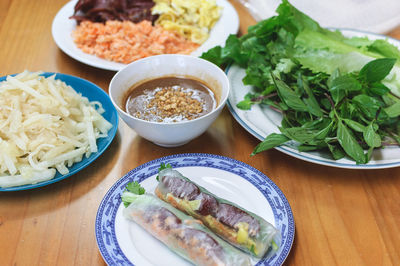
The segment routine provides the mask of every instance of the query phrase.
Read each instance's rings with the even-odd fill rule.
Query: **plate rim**
[[[308,154],[306,153],[298,151],[292,148],[282,145],[274,148],[275,149],[288,155],[298,159],[317,164],[327,166],[346,169],[365,170],[370,169],[383,169],[396,167],[400,167],[400,160],[397,162],[391,162],[380,164],[366,164],[358,165],[354,162],[355,163],[347,163],[339,162],[332,160],[321,158],[313,158],[304,154]],[[247,124],[239,115],[235,110],[230,97],[228,97],[227,104],[229,110],[232,115],[239,124],[249,133],[258,139],[258,140],[263,141],[265,137],[263,137]],[[356,33],[362,34],[366,37],[370,36],[374,36],[380,39],[387,39],[392,42],[397,43],[397,46],[400,47],[400,40],[385,35],[359,30],[347,28],[327,28],[333,30],[338,30],[343,33],[353,34]],[[225,72],[227,75],[232,65],[226,66]]]
[[[92,153],[89,158],[84,157],[82,161],[85,160],[84,164],[66,174],[67,175],[62,175],[57,171],[55,176],[51,179],[46,181],[39,182],[34,184],[29,184],[18,186],[3,188],[0,187],[0,192],[20,191],[29,190],[49,185],[58,182],[67,178],[79,172],[88,166],[104,153],[112,142],[115,136],[118,129],[119,121],[119,117],[117,111],[113,105],[107,93],[97,85],[94,83],[85,79],[75,76],[67,74],[56,72],[40,72],[40,76],[48,77],[54,75],[56,79],[60,79],[60,77],[64,77],[75,80],[87,85],[88,84],[101,94],[102,98],[109,102],[109,106],[111,107],[111,116],[116,118],[115,121],[109,121],[113,126],[108,132],[108,142],[106,142],[104,146],[95,153]],[[13,74],[0,77],[0,82],[4,81],[7,76],[14,76],[21,73],[17,73]],[[90,102],[90,97],[84,96],[89,99]],[[64,82],[68,85],[68,83],[62,80]],[[75,88],[71,86],[75,91]]]
[[[170,163],[173,167],[178,164],[178,167],[206,167],[219,169],[233,173],[244,179],[259,190],[269,203],[274,215],[275,222],[277,218],[276,208],[271,205],[271,199],[268,197],[267,192],[263,191],[259,184],[246,176],[242,176],[240,170],[238,172],[230,169],[231,165],[225,168],[214,166],[213,163],[202,165],[199,164],[202,159],[220,160],[224,162],[233,163],[248,170],[254,174],[272,189],[277,193],[284,206],[280,206],[285,210],[287,221],[286,235],[284,245],[280,247],[281,251],[278,258],[276,253],[266,261],[260,261],[255,265],[269,265],[267,261],[276,260],[273,265],[282,265],[288,256],[294,241],[295,231],[295,223],[292,210],[288,200],[279,187],[266,175],[257,169],[241,161],[228,157],[214,154],[202,153],[182,153],[161,157],[150,161],[136,167],[125,174],[112,185],[106,193],[100,203],[95,219],[95,233],[97,245],[101,255],[106,263],[110,265],[117,262],[120,263],[122,262],[128,265],[135,265],[129,261],[122,251],[116,238],[115,227],[115,220],[117,212],[121,204],[120,193],[118,189],[122,190],[128,181],[137,180],[139,183],[155,174],[161,162]],[[122,257],[125,261],[114,261],[105,247],[102,235],[102,222],[104,211],[110,212],[110,208],[113,208],[111,218],[111,220],[107,221],[107,225],[111,228],[111,233],[116,249],[114,251]],[[173,160],[184,160],[186,158],[192,158],[191,163],[186,163],[181,165]],[[147,168],[152,169],[151,173],[133,176],[138,172]],[[113,199],[117,200],[115,205],[111,201],[111,206],[106,211],[106,205]]]
[[[71,58],[85,65],[105,70],[112,71],[118,71],[122,69],[128,65],[122,63],[111,61],[89,54],[83,52],[82,51],[83,55],[77,54],[70,50],[69,46],[64,43],[58,36],[57,31],[59,26],[65,18],[64,13],[65,11],[71,9],[73,12],[74,5],[79,0],[70,0],[60,8],[57,12],[53,19],[51,26],[51,33],[53,40],[61,51]],[[240,26],[240,20],[237,11],[233,5],[227,0],[215,0],[218,1],[223,1],[225,6],[229,6],[229,7],[233,12],[230,17],[233,16],[235,21],[235,25],[231,29],[227,37],[231,34],[237,34],[239,30]],[[194,54],[204,43],[200,47],[191,53],[190,55],[195,56]],[[225,44],[226,39],[222,41]],[[70,34],[69,30],[66,34]],[[76,44],[72,41],[73,45]],[[222,42],[219,44],[222,45]]]

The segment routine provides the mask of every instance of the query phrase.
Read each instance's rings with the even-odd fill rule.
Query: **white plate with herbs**
[[[242,110],[237,107],[238,103],[243,100],[246,94],[252,91],[252,86],[245,86],[242,81],[246,74],[244,69],[232,64],[226,70],[227,75],[231,85],[231,89],[227,104],[230,111],[233,116],[240,125],[251,134],[261,141],[265,139],[270,133],[280,133],[278,128],[281,124],[282,117],[281,114],[273,110],[267,106],[259,105],[253,105],[250,110]],[[283,145],[274,148],[293,157],[317,164],[341,168],[354,169],[375,169],[396,167],[400,166],[400,148],[397,146],[391,146],[380,149],[375,149],[370,160],[367,164],[356,164],[356,162],[347,158],[343,158],[339,160],[334,160],[328,152],[320,151],[300,152],[296,149],[297,143],[291,140]],[[366,37],[371,40],[378,39],[385,39],[390,43],[400,48],[400,42],[396,40],[383,35],[368,33],[356,30],[346,29],[341,29],[343,35],[349,37]]]

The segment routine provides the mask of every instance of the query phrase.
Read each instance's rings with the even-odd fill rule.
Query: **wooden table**
[[[227,156],[244,162],[260,170],[273,180],[282,190],[291,204],[296,224],[296,232],[294,244],[285,264],[292,265],[400,265],[400,167],[382,170],[347,170],[317,165],[293,158],[275,150],[268,151],[253,157],[248,156],[259,141],[241,127],[225,108],[222,114],[206,133],[188,144],[178,148],[161,148],[139,137],[121,121],[115,138],[108,150],[91,165],[73,176],[55,184],[27,191],[0,193],[0,265],[105,265],[95,241],[94,228],[95,215],[100,202],[107,191],[118,179],[130,170],[146,162],[160,157],[179,153],[200,152]],[[59,50],[51,37],[51,24],[56,12],[68,1],[64,0],[0,0],[0,76],[29,70],[34,71],[40,70],[66,73],[84,78],[97,84],[106,91],[114,72],[93,68],[74,60]],[[232,1],[239,13],[241,20],[240,32],[245,33],[248,25],[255,23],[236,1]],[[400,28],[388,34],[400,39]]]

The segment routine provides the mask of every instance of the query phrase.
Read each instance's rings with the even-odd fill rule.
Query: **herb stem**
[[[397,95],[390,91],[389,92],[390,94],[396,98],[400,99],[400,96]]]
[[[399,144],[394,142],[382,142],[382,146],[399,146]]]
[[[335,105],[332,99],[329,95],[328,93],[324,93],[324,94],[327,98],[329,101],[331,105],[333,111],[335,109]]]
[[[275,92],[276,93],[272,93],[267,95],[261,95],[257,97],[251,99],[252,102],[260,102],[265,99],[271,98],[276,96],[279,95]]]
[[[271,106],[268,107],[273,110],[282,114],[283,112],[279,109],[275,107]]]

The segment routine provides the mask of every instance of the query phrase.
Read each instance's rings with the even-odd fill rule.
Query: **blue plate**
[[[97,243],[104,260],[109,265],[188,265],[190,264],[170,251],[160,242],[147,233],[134,223],[129,221],[122,215],[123,205],[120,197],[127,184],[132,181],[138,181],[145,188],[147,193],[154,193],[154,189],[157,185],[156,176],[161,163],[169,163],[172,167],[218,196],[229,200],[261,216],[273,224],[280,231],[281,239],[281,244],[277,252],[273,255],[260,260],[252,260],[252,265],[282,265],[289,253],[294,240],[295,226],[292,212],[288,201],[276,184],[265,175],[256,169],[242,162],[230,158],[217,155],[198,153],[180,154],[160,158],[146,163],[130,171],[113,185],[106,194],[101,203],[98,210],[95,223],[95,231]]]
[[[32,189],[54,183],[64,179],[78,172],[87,166],[100,156],[105,151],[112,141],[117,131],[118,125],[118,114],[107,93],[95,84],[84,79],[65,74],[45,72],[41,76],[47,77],[56,74],[55,78],[60,80],[71,86],[76,92],[80,93],[91,101],[97,101],[101,103],[103,108],[106,111],[101,115],[114,126],[109,131],[107,137],[97,139],[98,152],[94,153],[88,158],[84,156],[81,162],[75,163],[69,168],[69,173],[65,175],[61,175],[58,171],[54,178],[50,180],[33,184],[19,186],[6,188],[0,188],[0,191],[15,191]],[[4,81],[6,77],[0,77],[0,82]]]

